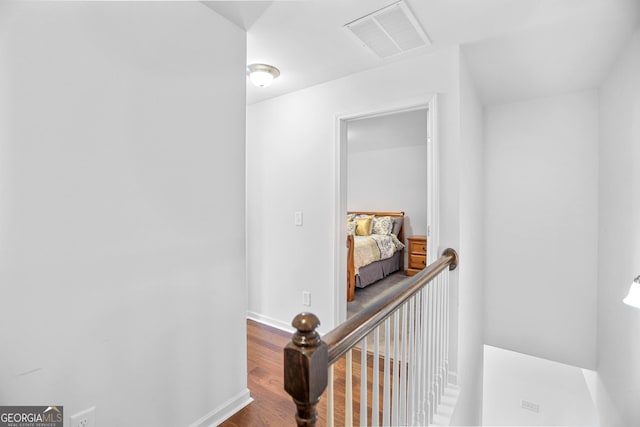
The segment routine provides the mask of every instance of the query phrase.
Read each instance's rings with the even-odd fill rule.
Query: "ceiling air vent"
[[[400,54],[410,50],[429,45],[431,42],[417,20],[404,1],[400,1],[351,22],[345,25],[365,46],[380,58],[386,58]]]

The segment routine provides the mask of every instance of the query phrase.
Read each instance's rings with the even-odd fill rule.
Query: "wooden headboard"
[[[402,217],[403,219],[402,225],[397,237],[404,244],[404,219],[405,213],[401,211],[399,212],[380,212],[358,211],[348,211],[347,214],[364,215],[373,215],[379,217],[385,216],[396,217]]]

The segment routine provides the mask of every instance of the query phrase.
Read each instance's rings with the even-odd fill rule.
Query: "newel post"
[[[328,379],[328,347],[321,339],[316,330],[320,323],[319,319],[312,313],[300,313],[293,319],[292,324],[297,330],[293,335],[291,342],[284,348],[284,381],[285,389],[292,398],[297,408],[296,419],[298,427],[314,427],[318,418],[316,406],[327,385]]]

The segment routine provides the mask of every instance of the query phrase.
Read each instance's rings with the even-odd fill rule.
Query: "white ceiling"
[[[247,30],[247,63],[263,62],[274,65],[281,70],[281,76],[268,88],[247,87],[247,104],[253,103],[385,64],[412,55],[423,55],[440,48],[460,45],[484,104],[500,103],[566,91],[597,87],[623,45],[640,21],[640,0],[405,0],[432,41],[432,45],[397,57],[384,60],[377,58],[357,43],[343,27],[347,23],[392,3],[397,0],[289,0],[284,1],[207,1],[203,3]]]

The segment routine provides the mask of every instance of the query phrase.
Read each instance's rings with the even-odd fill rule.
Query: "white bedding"
[[[354,236],[354,262],[355,274],[359,274],[359,268],[379,260],[390,258],[395,252],[404,248],[404,246],[394,234],[385,235],[379,234],[374,234],[367,236]]]

